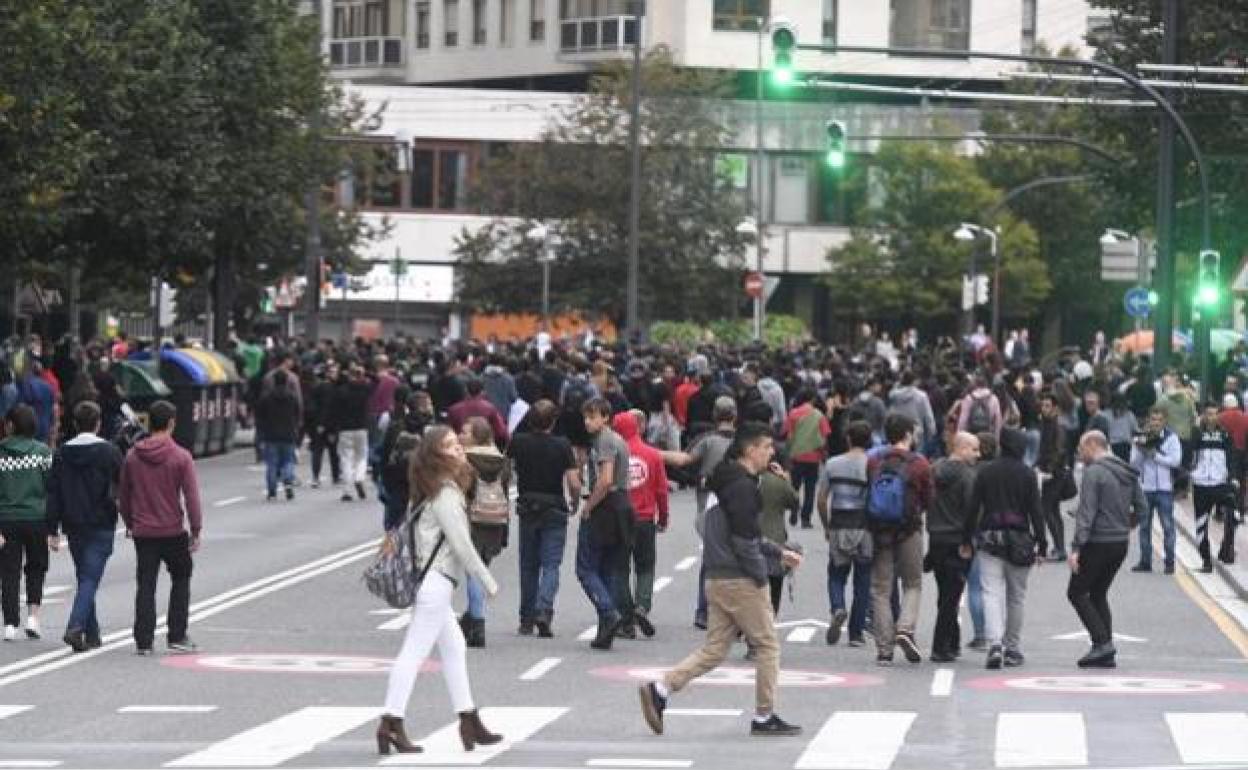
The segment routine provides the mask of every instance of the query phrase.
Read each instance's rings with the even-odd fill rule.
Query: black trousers
[[[1223,561],[1229,561],[1226,554],[1233,554],[1237,519],[1233,487],[1229,484],[1217,486],[1209,486],[1193,485],[1193,495],[1194,513],[1199,553],[1205,562],[1211,561],[1211,549],[1209,531],[1211,516],[1217,506],[1223,505],[1223,530],[1220,557]]]
[[[929,544],[927,562],[931,567],[937,586],[937,612],[932,644],[932,652],[953,654],[961,649],[960,630],[958,619],[960,601],[967,582],[971,561],[960,557],[958,543],[936,543]]]
[[[768,576],[770,598],[773,609],[773,614],[778,617],[783,594],[783,588],[785,580],[785,574]]]
[[[28,605],[42,605],[44,580],[49,566],[46,525],[41,522],[11,522],[0,528],[6,543],[0,550],[0,599],[4,626],[20,626],[20,591],[23,572],[26,580],[26,596]]]
[[[1061,469],[1041,485],[1041,506],[1045,521],[1051,537],[1051,541],[1055,549],[1060,552],[1065,552],[1066,546],[1064,535],[1064,522],[1062,518],[1060,507],[1061,502],[1060,495],[1064,475],[1073,472],[1068,469]]]
[[[185,640],[187,635],[190,595],[190,583],[193,567],[192,555],[189,549],[189,535],[185,533],[176,536],[157,538],[134,538],[137,560],[134,635],[136,646],[141,649],[152,648],[156,622],[156,592],[159,570],[162,562],[169,573],[172,583],[169,596],[167,640],[171,643]]]
[[[1079,554],[1079,572],[1071,574],[1066,595],[1086,629],[1093,644],[1106,644],[1112,642],[1112,615],[1108,601],[1108,592],[1128,550],[1128,542],[1102,543],[1092,543],[1084,544]]]
[[[313,480],[319,481],[323,464],[323,456],[327,451],[330,464],[332,481],[336,483],[341,480],[340,461],[337,450],[338,434],[332,431],[324,431],[318,428],[312,431],[310,435],[311,467]]]

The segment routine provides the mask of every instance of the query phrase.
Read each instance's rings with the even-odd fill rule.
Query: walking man
[[[623,618],[615,604],[613,586],[619,571],[619,563],[631,546],[634,524],[634,514],[628,493],[629,477],[629,451],[623,439],[610,428],[611,405],[603,398],[592,398],[581,407],[586,430],[592,439],[588,465],[590,495],[582,505],[577,547],[576,575],[598,615],[597,635],[590,645],[595,650],[609,650]]]
[[[1066,595],[1090,635],[1091,650],[1077,662],[1080,668],[1112,668],[1116,666],[1108,592],[1127,553],[1130,533],[1136,519],[1148,506],[1137,472],[1111,452],[1107,438],[1098,431],[1090,431],[1081,438],[1079,445],[1080,458],[1085,464],[1076,517],[1076,528],[1069,559],[1071,573]]]
[[[1204,407],[1196,433],[1191,470],[1195,522],[1199,553],[1202,559],[1201,573],[1213,573],[1209,528],[1215,510],[1221,506],[1224,526],[1223,549],[1228,542],[1233,543],[1236,518],[1236,495],[1232,480],[1238,478],[1239,454],[1235,451],[1231,434],[1220,425],[1216,403],[1209,402]]]
[[[263,453],[266,469],[267,501],[276,500],[279,479],[283,486],[286,500],[292,500],[294,496],[294,479],[295,449],[300,433],[300,406],[288,385],[288,376],[286,370],[278,368],[273,375],[274,387],[262,396],[256,407],[256,432],[263,445]]]
[[[192,455],[173,441],[176,410],[172,404],[164,400],[153,403],[149,410],[151,436],[137,443],[126,459],[121,472],[119,510],[129,537],[133,538],[137,555],[134,636],[137,655],[152,655],[156,618],[155,594],[160,566],[164,564],[172,580],[168,610],[167,648],[178,653],[194,652],[197,648],[187,635],[193,555],[199,549],[203,515]]]
[[[940,663],[951,662],[960,656],[961,640],[958,619],[959,607],[971,562],[961,548],[965,529],[965,517],[971,498],[974,480],[974,467],[979,458],[979,441],[973,434],[958,433],[953,437],[950,456],[937,462],[933,470],[935,491],[933,503],[927,518],[929,544],[924,566],[933,573],[937,587],[937,615],[933,634],[931,660]]]
[[[769,427],[755,423],[742,424],[724,461],[713,474],[709,486],[719,502],[707,512],[704,535],[704,557],[707,569],[707,593],[709,605],[709,625],[704,645],[666,674],[662,680],[640,685],[641,708],[646,722],[657,735],[664,732],[663,716],[669,697],[699,677],[717,668],[724,660],[734,642],[741,633],[755,654],[756,709],[750,732],[754,736],[792,736],[800,734],[801,727],[786,722],[774,712],[779,671],[779,651],[768,587],[768,555],[793,569],[801,564],[801,555],[764,540],[759,525],[762,503],[758,477],[771,463],[774,447]]]
[[[818,494],[818,511],[829,546],[827,581],[831,617],[824,641],[832,646],[840,640],[847,618],[849,635],[848,646],[863,647],[865,626],[871,595],[871,569],[873,554],[873,538],[867,527],[866,513],[867,493],[867,451],[872,441],[871,427],[866,421],[856,420],[847,425],[845,432],[849,447],[847,451],[828,460],[822,472]],[[852,603],[847,611],[845,592],[852,570]]]
[[[101,646],[101,634],[96,609],[95,597],[107,563],[113,551],[118,511],[116,500],[123,458],[119,448],[96,435],[101,425],[101,409],[93,401],[82,401],[75,407],[73,417],[78,434],[58,449],[53,459],[48,485],[47,518],[49,537],[57,537],[64,529],[76,571],[77,587],[63,640],[76,653]]]
[[[368,380],[363,366],[358,363],[351,363],[347,376],[340,381],[335,392],[334,406],[338,430],[338,447],[339,462],[346,485],[340,498],[344,502],[354,501],[351,492],[352,487],[360,500],[366,499],[366,483],[368,470],[368,405],[372,392],[372,385]]]

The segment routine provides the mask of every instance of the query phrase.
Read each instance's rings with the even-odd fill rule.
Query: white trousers
[[[466,644],[452,605],[455,589],[451,581],[437,571],[430,570],[424,580],[418,593],[404,642],[389,675],[384,714],[390,716],[403,717],[419,672],[436,641],[444,677],[454,709],[457,713],[474,710],[466,659]]]
[[[368,434],[366,430],[348,430],[340,432],[338,440],[338,452],[341,469],[345,483],[349,486],[358,483],[366,483],[368,476]]]

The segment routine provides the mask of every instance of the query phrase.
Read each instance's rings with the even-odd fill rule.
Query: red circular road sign
[[[750,272],[745,276],[744,283],[744,289],[747,296],[754,298],[758,298],[762,296],[764,288],[764,278],[762,274],[758,272]]]

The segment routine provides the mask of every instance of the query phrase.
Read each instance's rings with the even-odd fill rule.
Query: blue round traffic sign
[[[1143,318],[1148,316],[1151,311],[1151,306],[1149,300],[1149,290],[1142,287],[1135,287],[1126,291],[1124,298],[1124,307],[1127,315],[1133,318]]]

